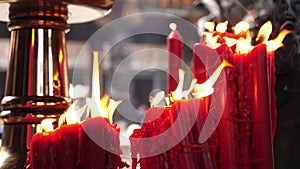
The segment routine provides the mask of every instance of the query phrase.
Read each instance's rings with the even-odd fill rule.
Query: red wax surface
[[[102,118],[93,118],[85,121],[81,124],[84,131],[82,135],[82,147],[81,151],[82,157],[81,156],[82,161],[81,166],[82,169],[87,168],[117,168],[120,166],[125,167],[119,155],[123,152],[120,148],[119,135],[119,129],[112,127],[106,119]],[[107,148],[105,150],[101,147]],[[98,146],[100,145],[103,147]]]
[[[50,138],[49,133],[39,133],[33,136],[31,146],[30,153],[28,154],[32,155],[31,160],[30,159],[31,164],[30,165],[32,169],[35,169],[48,168],[50,162],[50,158],[48,161],[48,154],[49,152],[48,147]]]
[[[173,30],[170,34],[167,39],[167,44],[169,53],[168,60],[168,77],[167,82],[168,80],[167,93],[169,93],[175,90],[178,84],[178,72],[179,68],[182,68],[183,58],[183,46],[182,39],[178,31],[177,30]]]
[[[35,134],[32,140],[29,153],[28,154],[28,169],[101,169],[105,168],[112,169],[116,169],[126,167],[130,167],[122,161],[120,156],[122,152],[120,148],[119,131],[116,127],[109,124],[108,120],[103,118],[94,118],[85,121],[81,124],[67,125],[61,127],[52,132]],[[99,146],[99,145],[107,147],[107,151]]]
[[[204,45],[200,43],[196,43],[198,44],[195,44],[193,52],[193,72],[194,78],[198,79],[197,80],[197,83],[200,84],[204,83],[208,78],[206,67],[204,63],[202,62],[208,57],[212,55],[211,49]]]
[[[72,124],[74,125],[67,125],[63,126],[58,130],[54,131],[57,135],[55,139],[57,140],[57,157],[58,169],[79,169],[80,167],[80,153],[82,137],[81,138],[82,132],[81,125],[77,124]]]
[[[277,119],[277,115],[276,98],[275,86],[276,80],[276,69],[275,60],[275,56],[274,52],[268,52],[267,55],[267,60],[268,78],[268,83],[269,95],[269,99],[271,118],[272,138],[274,139],[276,131]]]
[[[221,100],[224,100],[223,105],[224,107],[223,114],[217,129],[218,135],[218,152],[217,156],[219,169],[239,169],[238,162],[239,149],[238,148],[238,131],[237,118],[238,112],[237,105],[238,101],[237,94],[238,94],[237,87],[237,74],[235,66],[234,68],[227,68],[223,70],[225,72],[226,80],[226,86],[227,88],[226,93],[222,93]],[[232,64],[233,54],[231,50],[227,45],[224,44],[216,49],[221,58],[226,60]],[[216,91],[219,89],[215,89]]]

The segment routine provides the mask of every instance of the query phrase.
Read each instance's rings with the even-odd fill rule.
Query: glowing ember
[[[192,93],[195,98],[202,98],[211,95],[214,91],[213,85],[214,85],[221,74],[222,70],[226,67],[232,67],[232,65],[228,62],[225,59],[222,63],[215,71],[210,77],[207,81],[201,84],[197,84],[194,86],[194,90],[193,93]]]

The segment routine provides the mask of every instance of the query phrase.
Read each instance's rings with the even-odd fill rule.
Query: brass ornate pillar
[[[11,0],[1,0],[0,8],[5,9],[5,5],[10,7],[7,11],[1,9],[0,16],[2,17],[9,12],[9,20],[8,27],[11,32],[11,45],[5,91],[5,95],[1,104],[2,108],[1,117],[4,122],[4,131],[2,139],[2,146],[0,150],[1,157],[4,162],[0,164],[0,169],[20,169],[25,168],[26,162],[26,155],[31,138],[36,133],[38,124],[46,117],[58,118],[68,107],[71,101],[68,92],[69,88],[67,58],[65,33],[69,28],[69,24],[67,20],[70,16],[70,22],[82,22],[103,16],[108,13],[113,4],[113,0]]]

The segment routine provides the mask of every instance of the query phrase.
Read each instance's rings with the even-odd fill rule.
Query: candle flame
[[[234,36],[230,35],[230,34],[231,33],[226,34],[222,34],[226,32],[227,28],[228,21],[224,22],[220,23],[217,25],[216,32],[219,34],[215,34],[210,30],[214,30],[212,28],[213,23],[207,23],[207,28],[208,32],[205,32],[206,38],[205,40],[207,44],[208,45],[212,48],[216,48],[220,46],[221,45],[218,41],[220,38],[224,40],[225,44],[226,44],[230,47],[236,45],[236,49],[234,52],[237,54],[245,54],[250,52],[254,47],[252,44],[252,36],[250,30],[250,26],[247,22],[243,21],[241,21],[231,28],[234,32]],[[264,24],[261,27],[256,38],[256,42],[259,44],[265,44],[267,48],[267,52],[273,52],[277,50],[279,48],[283,46],[283,41],[287,34],[291,33],[291,31],[287,30],[282,30],[276,38],[272,40],[269,40],[270,36],[272,32],[272,23],[269,21]]]
[[[97,100],[99,101],[100,99],[100,73],[98,60],[99,52],[97,51],[93,51],[93,64],[92,81],[92,99]],[[99,102],[96,102],[99,108]]]
[[[233,67],[228,61],[224,60],[223,61],[221,64],[214,72],[209,78],[208,80],[201,84],[195,84],[193,93],[192,93],[195,98],[202,98],[210,95],[214,92],[214,88],[213,87],[217,80],[221,74],[222,70],[226,67]]]
[[[237,39],[226,37],[224,37],[225,43],[230,47],[235,46],[233,45],[237,44]]]
[[[256,39],[257,42],[263,43],[267,42],[272,32],[272,25],[271,21],[266,22],[265,25],[264,23],[260,29]]]
[[[214,36],[213,33],[207,32],[205,32],[205,41],[206,45],[214,49],[220,46],[222,44],[218,43],[219,35]]]
[[[173,102],[178,101],[184,99],[188,99],[189,94],[190,94],[193,89],[193,87],[196,83],[197,80],[193,79],[193,81],[192,81],[190,86],[188,90],[183,90],[184,80],[185,73],[183,69],[179,69],[179,80],[178,85],[175,91],[171,92],[171,96],[170,98],[171,102]]]
[[[250,31],[247,31],[246,36],[246,38],[240,37],[237,41],[236,47],[236,51],[234,51],[238,54],[246,54],[250,52],[254,47],[253,45],[252,47],[251,40],[252,42],[252,37]]]
[[[91,117],[100,117],[107,118],[112,125],[113,121],[113,114],[117,107],[122,101],[121,100],[117,101],[110,99],[109,94],[108,96],[107,94],[103,96],[100,101],[100,105],[98,108],[97,106],[93,100],[88,98],[87,99],[88,106],[90,107],[91,113]]]
[[[182,94],[184,81],[184,74],[185,74],[184,70],[180,69],[179,70],[179,80],[178,85],[175,91],[171,92],[172,96],[175,101],[177,100],[181,100],[183,98]]]
[[[178,30],[177,29],[177,24],[175,23],[170,23],[170,25],[169,26],[172,31]]]
[[[213,32],[215,27],[215,22],[205,22],[204,25],[205,29],[209,30],[207,31],[209,32]]]
[[[65,124],[71,125],[72,124],[77,124],[81,122],[80,117],[82,117],[87,107],[86,105],[80,108],[76,108],[77,102],[76,100],[68,109],[65,113],[61,115],[59,119],[58,124],[59,127]]]
[[[228,21],[223,21],[225,22],[218,23],[216,27],[216,31],[220,33],[225,33],[227,30]]]
[[[113,121],[113,114],[117,107],[122,101],[116,101],[112,99],[107,95],[104,95],[101,99],[100,96],[100,74],[99,70],[98,57],[99,53],[95,50],[93,53],[94,58],[93,59],[93,64],[92,85],[92,98],[86,98],[86,104],[81,107],[76,107],[79,101],[75,101],[69,108],[65,113],[60,116],[58,124],[59,124],[59,127],[65,124],[69,124],[67,125],[79,123],[88,118],[100,117],[107,118],[112,125]]]
[[[150,107],[155,107],[159,105],[161,101],[162,102],[164,100],[165,96],[165,92],[163,91],[161,91],[157,93],[154,97],[150,97],[149,99],[150,105]]]
[[[241,21],[238,23],[232,28],[234,32],[234,34],[238,35],[244,33],[245,33],[250,29],[250,25],[246,22],[245,21]]]
[[[267,47],[267,52],[271,52],[275,51],[279,48],[284,46],[283,43],[282,43],[287,34],[291,33],[293,31],[286,30],[284,30],[280,32],[278,36],[274,39],[266,42],[265,43]]]
[[[56,120],[51,118],[48,118],[44,119],[41,123],[41,128],[43,132],[49,132],[54,130],[54,128],[53,124]]]
[[[188,100],[190,94],[196,98],[202,98],[210,95],[214,92],[214,88],[213,87],[217,80],[221,74],[222,70],[226,67],[233,67],[228,61],[224,60],[223,61],[210,77],[208,80],[201,84],[197,84],[197,79],[193,79],[191,83],[189,88],[187,90],[183,90],[184,74],[186,73],[181,69],[179,69],[179,82],[177,87],[175,91],[171,92],[171,94],[167,97],[165,99],[166,104],[169,105],[176,101],[182,100],[183,99]],[[154,102],[159,101],[157,100],[161,101],[161,99],[164,95],[164,93],[159,93],[159,95],[155,96],[156,97],[149,102],[153,103],[150,105],[153,105],[154,101],[154,99],[158,99]]]

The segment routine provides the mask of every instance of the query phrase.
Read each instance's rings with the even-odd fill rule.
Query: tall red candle
[[[237,120],[236,122],[238,112],[236,102],[237,104],[237,79],[236,68],[232,68],[224,70],[226,78],[226,86],[227,88],[226,93],[222,93],[221,100],[224,100],[223,105],[224,107],[222,117],[219,124],[217,129],[218,135],[218,155],[219,169],[239,169],[238,162],[238,155],[239,151],[238,146],[238,131]],[[216,50],[222,59],[224,59],[231,63],[233,58],[233,54],[231,50],[227,45],[224,44],[219,47]]]
[[[267,67],[266,45],[258,45],[248,54],[235,55],[239,72],[238,82],[239,84],[239,97],[240,101],[239,108],[239,115],[240,121],[239,125],[240,131],[239,130],[240,138],[240,151],[243,162],[242,168],[265,169],[274,169],[273,160],[273,155],[271,133],[270,118],[268,96]]]
[[[217,169],[215,156],[213,148],[217,146],[216,145],[215,140],[217,139],[216,137],[216,133],[213,134],[212,138],[211,138],[207,141],[205,143],[199,144],[198,140],[199,140],[200,133],[209,112],[211,101],[211,96],[208,96],[203,98],[197,99],[193,99],[193,100],[198,102],[198,107],[193,106],[189,106],[193,108],[189,111],[198,110],[198,115],[197,113],[196,121],[192,129],[195,144],[200,145],[200,149],[200,150],[197,154],[198,158],[198,162],[199,162],[203,169]],[[196,79],[197,79],[197,83],[200,84],[204,83],[208,78],[207,70],[206,69],[206,65],[202,62],[204,61],[209,62],[209,57],[213,57],[213,56],[217,55],[217,53],[208,47],[201,43],[197,43],[194,47],[193,54],[193,74]],[[189,103],[192,104],[194,103]]]
[[[197,79],[197,83],[201,84],[205,82],[206,81],[208,77],[205,64],[203,63],[202,58],[203,60],[206,58],[211,56],[212,54],[212,50],[209,50],[209,48],[203,44],[199,43],[198,43],[196,44],[195,44],[193,52],[193,74],[196,79]]]
[[[175,90],[178,84],[178,72],[179,68],[182,68],[183,56],[183,45],[181,36],[177,30],[177,27],[175,23],[171,23],[170,26],[170,27],[172,30],[167,39],[168,53],[169,51],[168,62],[167,89],[167,93],[171,93],[170,92]]]
[[[274,138],[275,137],[277,121],[277,114],[276,97],[275,87],[276,79],[276,69],[275,60],[275,56],[274,52],[268,52],[267,55],[267,61],[268,79],[269,99],[270,109],[271,116],[271,120],[272,138]]]

